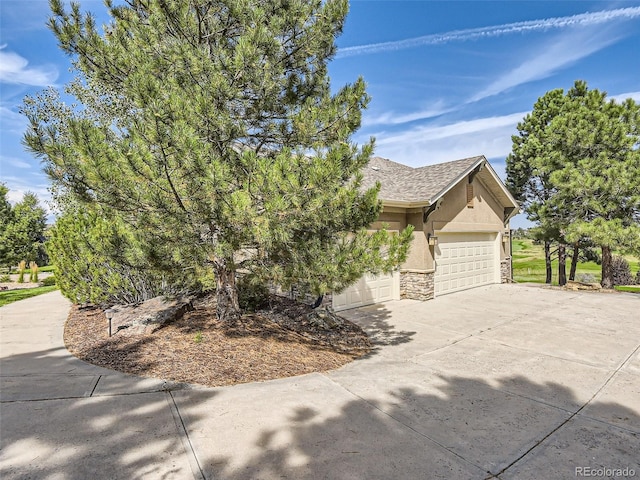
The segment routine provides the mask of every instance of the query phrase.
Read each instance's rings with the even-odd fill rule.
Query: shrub
[[[0,283],[7,283],[11,282],[11,279],[9,274],[2,274],[4,275],[0,275]]]
[[[640,266],[639,266],[635,279],[635,283],[636,285],[640,285]]]
[[[586,283],[595,283],[596,281],[596,277],[589,273],[583,273],[578,275],[577,274],[577,279],[579,282]]]
[[[53,275],[44,279],[41,283],[42,286],[52,286],[57,284],[56,279],[54,275]]]
[[[255,311],[264,306],[268,301],[269,291],[268,287],[255,276],[251,275],[245,275],[240,277],[237,283],[239,304],[241,309],[251,311]]]
[[[26,266],[26,262],[27,261],[23,260],[19,263],[18,270],[19,272],[18,283],[24,283],[24,278]]]
[[[186,274],[179,262],[163,252],[157,254],[159,258],[166,258],[166,267],[162,269],[150,266],[144,246],[135,237],[135,231],[116,218],[106,218],[88,209],[71,209],[61,216],[50,230],[50,237],[47,246],[50,256],[56,269],[56,282],[62,293],[74,303],[116,304],[121,303],[127,304],[140,302],[161,295],[173,295],[197,290],[197,280]]]
[[[614,256],[612,260],[613,285],[629,285],[633,284],[633,279],[631,273],[629,264],[625,258],[617,256]]]
[[[29,279],[31,283],[38,283],[38,266],[36,262],[32,261],[31,261],[29,265],[30,267],[30,277]]]

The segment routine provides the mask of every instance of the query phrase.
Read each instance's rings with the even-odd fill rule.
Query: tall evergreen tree
[[[535,230],[535,238],[544,244],[546,272],[546,283],[550,284],[552,280],[552,244],[557,241],[560,246],[558,252],[562,260],[564,259],[564,240],[562,236],[563,226],[566,222],[562,217],[563,210],[553,210],[548,203],[557,190],[551,180],[551,174],[560,167],[565,160],[550,155],[551,144],[548,138],[548,128],[554,118],[560,114],[566,99],[562,89],[556,89],[548,92],[537,100],[532,111],[517,126],[518,134],[512,137],[512,151],[506,159],[507,187],[524,208],[528,219],[538,224]],[[559,266],[559,280],[562,282],[564,262],[560,261]]]
[[[588,89],[585,81],[578,81],[565,93],[561,90],[553,90],[544,95],[534,106],[533,112],[518,126],[519,135],[513,137],[513,150],[507,160],[507,183],[514,193],[522,200],[531,220],[538,222],[544,231],[552,232],[548,238],[571,243],[575,246],[572,267],[575,263],[580,242],[588,241],[600,246],[602,253],[602,283],[606,288],[612,285],[611,258],[613,248],[634,251],[640,249],[640,144],[639,107],[631,98],[620,104],[606,98],[606,93]]]
[[[384,231],[370,236],[364,230],[381,212],[376,189],[361,192],[361,171],[372,153],[373,141],[359,149],[350,139],[369,100],[362,78],[332,94],[326,66],[335,53],[335,37],[341,33],[348,8],[346,0],[286,0],[263,2],[256,0],[129,0],[122,6],[107,3],[112,20],[101,35],[92,17],[73,4],[68,13],[59,0],[51,0],[53,15],[50,24],[63,50],[73,58],[79,76],[68,88],[84,108],[72,109],[62,104],[52,91],[26,101],[24,110],[32,125],[24,140],[31,150],[45,160],[52,180],[82,201],[116,211],[123,221],[135,226],[141,241],[159,245],[193,265],[208,265],[216,275],[219,318],[232,319],[239,315],[236,274],[239,270],[285,287],[296,283],[314,293],[343,289],[366,271],[392,270],[407,254],[410,229],[397,236]]]
[[[589,90],[585,82],[576,82],[575,86],[567,92],[568,101],[562,114],[554,119],[549,128],[553,156],[559,163],[568,158],[575,159],[575,166],[561,168],[553,173],[551,180],[557,187],[558,193],[549,204],[553,207],[569,210],[573,220],[566,228],[566,236],[576,242],[582,237],[587,237],[602,249],[602,285],[609,288],[613,286],[613,272],[611,266],[613,249],[640,251],[640,114],[639,107],[631,98],[621,103],[606,99],[606,93],[595,89]]]

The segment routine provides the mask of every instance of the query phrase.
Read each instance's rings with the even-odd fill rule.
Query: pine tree
[[[507,183],[516,196],[523,201],[530,219],[539,223],[547,241],[559,240],[561,244],[560,255],[564,256],[562,244],[568,242],[574,245],[574,266],[577,256],[576,247],[583,243],[599,245],[602,252],[602,284],[609,288],[613,283],[611,267],[612,249],[619,249],[635,252],[640,250],[640,135],[638,104],[629,99],[620,104],[606,99],[606,93],[588,89],[586,82],[578,81],[565,93],[561,90],[553,90],[544,95],[534,106],[533,112],[518,126],[519,135],[513,137],[513,150],[507,160]]]
[[[562,115],[555,118],[549,128],[555,159],[575,158],[575,167],[565,167],[553,173],[551,180],[557,186],[558,192],[552,203],[555,207],[570,210],[573,221],[566,227],[566,236],[574,241],[586,236],[602,249],[602,285],[608,288],[613,287],[612,249],[640,252],[640,117],[639,106],[630,98],[620,104],[606,98],[606,93],[595,89],[589,90],[585,82],[576,82],[575,86],[567,92],[568,101]]]
[[[512,151],[506,159],[507,186],[526,211],[528,219],[538,224],[535,230],[535,238],[544,244],[546,271],[546,283],[550,284],[552,280],[552,263],[551,247],[554,242],[559,242],[559,256],[564,258],[564,239],[562,235],[563,227],[567,222],[563,217],[563,209],[552,209],[549,201],[557,191],[551,180],[551,173],[564,165],[558,161],[567,161],[553,156],[549,153],[552,146],[548,138],[548,128],[555,117],[561,114],[566,99],[561,88],[548,92],[537,100],[532,111],[517,125],[518,135],[512,136]],[[564,261],[559,261],[559,281],[563,285],[564,273]]]
[[[68,13],[58,0],[51,0],[53,15],[50,25],[64,51],[72,57],[79,76],[67,88],[83,108],[68,108],[51,91],[26,101],[24,110],[32,123],[24,142],[48,163],[47,172],[58,185],[81,201],[113,210],[128,224],[134,225],[140,240],[164,249],[191,265],[210,266],[216,277],[218,314],[221,319],[235,319],[240,313],[235,275],[239,270],[285,287],[298,283],[313,293],[342,289],[364,273],[393,269],[407,254],[410,231],[394,236],[384,231],[369,236],[364,229],[377,218],[381,208],[376,189],[360,191],[361,171],[372,153],[373,141],[359,148],[350,140],[369,101],[362,78],[332,94],[326,66],[335,53],[334,39],[342,30],[348,8],[346,0],[216,1],[130,0],[119,6],[107,3],[112,20],[101,35],[92,17],[73,4]]]

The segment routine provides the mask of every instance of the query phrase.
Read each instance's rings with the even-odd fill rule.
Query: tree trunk
[[[612,258],[612,253],[610,247],[605,245],[601,246],[602,254],[602,265],[601,263],[602,271],[601,269],[602,277],[601,284],[603,288],[607,288],[608,289],[613,288],[613,281]]]
[[[216,292],[217,298],[217,314],[220,321],[233,322],[240,318],[241,312],[239,305],[236,283],[236,274],[235,269],[229,268],[230,262],[218,259],[214,264],[217,288]]]
[[[572,253],[570,269],[569,280],[574,281],[576,273],[577,265],[579,258],[579,247],[577,243],[573,245],[573,253]]]
[[[559,244],[558,249],[558,257],[559,261],[558,266],[558,281],[560,286],[564,286],[567,282],[566,273],[566,246],[563,244]]]
[[[546,277],[545,284],[551,284],[552,280],[552,275],[551,254],[550,250],[551,246],[551,242],[545,239],[544,248],[545,255],[546,273]]]

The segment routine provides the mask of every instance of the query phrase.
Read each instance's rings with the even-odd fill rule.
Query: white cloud
[[[614,21],[626,20],[640,18],[640,7],[630,7],[618,9],[591,12],[565,17],[557,17],[469,29],[451,31],[439,34],[434,34],[402,40],[341,48],[337,54],[337,58],[405,49],[419,46],[445,44],[456,41],[464,41],[495,37],[517,33],[525,33],[573,27],[600,25]]]
[[[52,198],[49,190],[49,186],[45,179],[46,177],[42,174],[33,175],[33,173],[24,178],[13,176],[4,176],[0,178],[0,182],[4,183],[9,190],[7,197],[10,203],[14,204],[22,200],[25,193],[30,192],[34,193],[38,198],[42,207],[46,210],[48,217],[48,221],[53,221],[53,212],[50,203]]]
[[[588,29],[574,31],[540,47],[537,54],[528,59],[516,68],[501,76],[471,98],[470,101],[477,101],[498,94],[516,86],[536,80],[548,77],[557,71],[570,65],[616,42],[619,39],[608,30],[594,30]]]
[[[619,103],[624,102],[625,100],[629,98],[633,99],[636,103],[640,102],[640,91],[634,91],[636,92],[631,92],[623,93],[607,97],[608,99],[612,99]]]
[[[25,169],[31,169],[32,165],[29,163],[17,158],[13,157],[9,157],[0,155],[0,164],[4,165],[8,164],[16,168]]]
[[[407,165],[418,166],[433,164],[482,154],[489,158],[504,158],[511,150],[511,135],[516,134],[516,125],[529,112],[519,112],[508,115],[484,118],[437,126],[418,126],[406,130],[400,133],[388,135],[384,133],[376,135],[376,154]]]
[[[6,45],[0,46],[0,81],[6,83],[41,87],[53,85],[58,77],[58,69],[53,65],[43,65],[35,67],[29,67],[28,60],[14,52],[9,52],[5,51]]]
[[[25,116],[10,109],[4,106],[0,106],[0,124],[2,131],[14,134],[23,134],[28,125],[28,121]]]
[[[382,125],[394,125],[406,123],[414,121],[427,119],[439,116],[446,113],[451,112],[453,108],[443,106],[445,102],[439,101],[429,107],[418,111],[406,113],[387,112],[373,116],[365,114],[363,118],[363,126]]]

